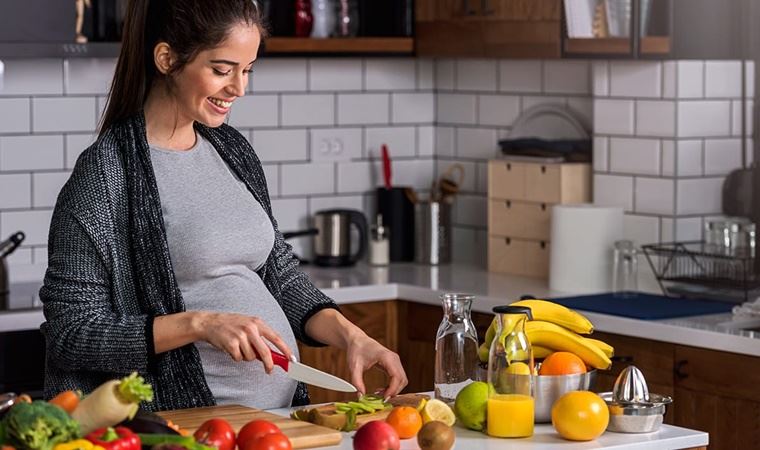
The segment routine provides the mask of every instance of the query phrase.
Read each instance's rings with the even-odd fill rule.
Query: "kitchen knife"
[[[353,385],[342,379],[330,374],[321,371],[296,361],[292,361],[282,354],[271,349],[271,353],[274,364],[281,367],[287,374],[290,378],[312,385],[335,391],[346,392],[357,392],[357,390]]]

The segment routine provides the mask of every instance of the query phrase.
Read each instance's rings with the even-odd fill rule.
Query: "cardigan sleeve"
[[[46,321],[41,328],[46,337],[48,363],[66,371],[100,371],[112,373],[128,373],[135,370],[143,372],[148,368],[148,363],[153,351],[152,332],[152,319],[138,311],[117,313],[112,304],[110,273],[86,226],[71,213],[63,209],[56,208],[51,223],[48,247],[49,260],[43,286],[39,292]]]

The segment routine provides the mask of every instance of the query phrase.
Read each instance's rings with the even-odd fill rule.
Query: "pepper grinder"
[[[389,249],[388,232],[382,221],[382,215],[378,214],[376,223],[372,228],[372,234],[370,244],[370,257],[369,264],[378,266],[389,264]]]

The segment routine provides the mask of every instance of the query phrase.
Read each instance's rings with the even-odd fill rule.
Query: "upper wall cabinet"
[[[549,58],[561,56],[561,32],[562,0],[416,0],[415,9],[415,40],[417,56],[468,57]]]
[[[673,23],[673,6],[671,0],[564,0],[563,17],[563,56],[594,57],[622,57],[633,58],[662,57],[670,55]]]

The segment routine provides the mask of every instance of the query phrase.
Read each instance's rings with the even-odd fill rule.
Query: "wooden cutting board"
[[[293,448],[310,448],[327,446],[340,444],[342,437],[342,433],[338,431],[301,421],[297,421],[257,409],[236,405],[218,406],[187,409],[159,412],[159,416],[176,424],[180,427],[188,430],[192,433],[205,421],[212,418],[222,418],[228,421],[237,433],[243,425],[252,420],[259,419],[267,420],[277,425],[290,440]]]
[[[400,394],[389,401],[394,406],[412,406],[416,408],[420,403],[422,399],[429,400],[431,396],[424,394]],[[357,428],[366,423],[375,420],[385,420],[390,413],[391,409],[384,410],[369,414],[360,414],[356,416],[356,422]],[[324,414],[336,414],[335,403],[329,403],[323,405],[317,406],[317,409]],[[303,409],[310,409],[313,407],[304,406]]]

